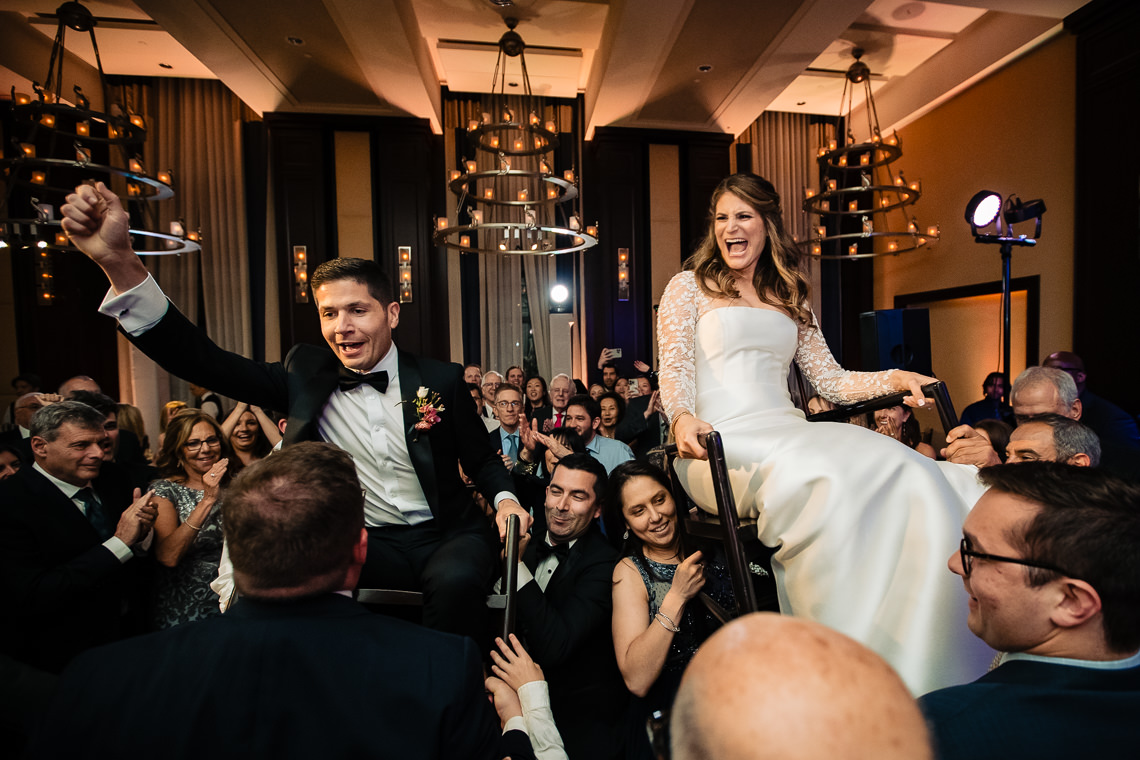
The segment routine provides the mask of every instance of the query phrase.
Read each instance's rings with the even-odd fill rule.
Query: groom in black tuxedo
[[[329,440],[353,456],[365,494],[365,522],[369,535],[369,560],[361,575],[361,587],[406,588],[425,592],[424,623],[433,628],[480,637],[483,633],[486,612],[484,598],[492,579],[498,546],[491,528],[474,505],[458,473],[459,463],[484,495],[493,495],[500,540],[509,514],[519,514],[524,532],[532,519],[513,496],[511,478],[489,444],[484,426],[473,411],[459,365],[441,362],[398,350],[391,339],[401,311],[390,282],[374,261],[352,258],[331,260],[316,268],[310,280],[326,346],[296,345],[282,363],[261,363],[220,349],[168,302],[129,245],[128,219],[117,197],[103,185],[78,187],[62,208],[63,226],[74,244],[105,270],[113,289],[100,311],[118,319],[121,328],[141,350],[174,375],[260,407],[288,410],[286,445],[303,440]]]

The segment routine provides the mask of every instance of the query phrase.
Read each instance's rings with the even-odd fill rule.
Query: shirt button
[[[373,432],[380,432],[381,428],[379,426],[375,426],[373,429]]]

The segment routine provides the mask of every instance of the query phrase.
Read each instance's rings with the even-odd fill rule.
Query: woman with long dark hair
[[[634,695],[627,757],[652,757],[644,729],[646,720],[657,710],[669,711],[685,668],[700,645],[720,624],[696,597],[703,590],[723,606],[732,607],[731,584],[723,564],[685,545],[678,524],[679,514],[663,472],[650,464],[634,460],[619,465],[610,475],[605,505],[606,530],[624,535],[623,558],[613,571],[613,607],[612,628],[616,658],[627,687]]]
[[[916,694],[983,675],[989,656],[968,629],[961,613],[967,601],[961,582],[946,570],[946,558],[958,547],[962,519],[982,490],[961,465],[938,463],[856,425],[808,422],[790,400],[786,375],[793,359],[823,399],[845,404],[905,390],[907,405],[925,406],[920,386],[935,379],[904,371],[847,372],[835,362],[811,312],[809,286],[798,247],[784,229],[779,197],[770,183],[754,174],[735,174],[722,181],[712,195],[707,236],[661,297],[658,325],[661,397],[680,451],[677,472],[690,495],[703,509],[716,510],[703,434],[720,431],[739,514],[756,520],[760,541],[775,549],[772,561],[782,612],[811,618],[851,636],[886,658]]]

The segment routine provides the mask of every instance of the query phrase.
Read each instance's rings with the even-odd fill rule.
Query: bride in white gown
[[[786,377],[793,358],[822,397],[842,404],[909,389],[908,405],[922,405],[921,385],[934,379],[899,370],[869,373],[845,371],[836,364],[810,312],[807,281],[799,270],[800,255],[784,231],[778,196],[766,179],[739,173],[724,180],[712,195],[713,222],[700,248],[668,285],[659,305],[660,393],[683,458],[676,463],[679,476],[696,503],[710,511],[716,510],[701,434],[715,429],[721,433],[740,516],[757,519],[761,542],[777,548],[772,561],[783,612],[816,620],[849,635],[886,658],[915,694],[979,678],[993,654],[966,627],[967,597],[959,579],[947,570],[946,560],[958,547],[963,519],[977,494],[959,495],[939,465],[897,441],[853,424],[809,423],[789,398]],[[948,473],[957,482],[961,471]]]

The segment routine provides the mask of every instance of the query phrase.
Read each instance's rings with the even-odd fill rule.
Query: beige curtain
[[[548,379],[552,376],[551,357],[551,342],[549,312],[550,306],[549,291],[555,276],[555,259],[549,256],[525,256],[523,262],[527,285],[527,297],[538,372],[544,378]]]
[[[494,370],[504,375],[509,366],[522,364],[523,350],[523,339],[521,305],[521,263],[518,256],[508,255],[484,255],[480,261],[480,310],[483,317],[480,327],[481,359],[484,372]]]
[[[817,145],[810,128],[808,115],[778,112],[764,112],[738,141],[752,145],[752,166],[738,169],[749,169],[772,182],[781,196],[787,231],[799,240],[807,240],[810,227],[802,208],[805,188],[816,188],[818,184],[815,156]]]
[[[170,170],[175,194],[171,200],[154,203],[150,225],[167,232],[172,221],[182,220],[187,230],[201,230],[202,251],[178,256],[152,256],[144,260],[170,300],[194,322],[203,316],[208,335],[223,348],[248,356],[252,351],[243,165],[241,147],[241,124],[255,116],[218,81],[158,78],[149,83],[120,87],[119,96],[130,109],[147,116],[148,134],[143,161],[149,174]],[[124,398],[133,398],[140,407],[160,405],[171,398],[190,399],[184,384],[172,377],[167,385],[161,372],[153,376],[136,368],[131,373],[131,387],[122,389]],[[136,367],[145,360],[132,353],[129,364]],[[200,280],[205,314],[198,314]]]

